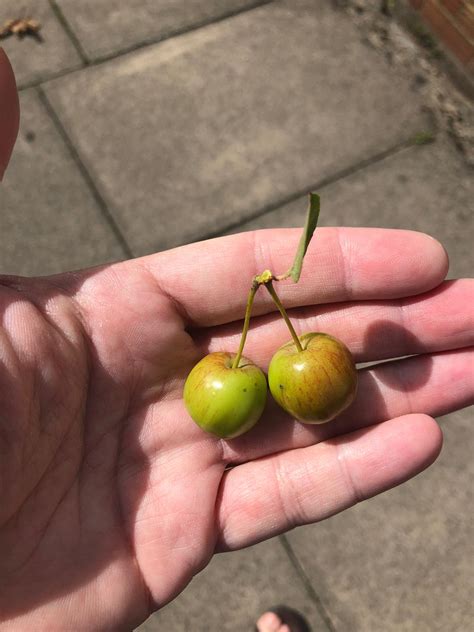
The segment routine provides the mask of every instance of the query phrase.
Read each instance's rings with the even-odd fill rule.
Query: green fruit
[[[269,367],[268,375],[270,390],[277,403],[292,416],[305,423],[324,423],[331,420],[351,404],[355,397],[357,386],[357,373],[351,353],[342,342],[326,334],[320,333],[308,333],[299,337],[303,350],[299,352],[293,340],[283,346],[274,354]]]
[[[217,352],[208,355],[195,365],[187,378],[184,388],[184,402],[189,413],[195,422],[204,430],[222,438],[234,438],[244,433],[253,427],[259,419],[265,406],[267,394],[267,383],[264,373],[248,359],[242,357],[238,368],[232,369],[232,363],[236,354]]]

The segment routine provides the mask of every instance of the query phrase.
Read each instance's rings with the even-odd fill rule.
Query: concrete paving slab
[[[43,41],[39,41],[31,37],[20,39],[15,36],[0,40],[0,44],[8,54],[16,75],[17,83],[20,87],[35,82],[52,77],[60,73],[81,67],[81,60],[72,43],[51,8],[48,0],[38,0],[28,3],[23,3],[16,0],[3,0],[0,4],[0,25],[7,20],[28,16],[42,23],[40,33]]]
[[[321,189],[320,226],[374,226],[411,229],[428,233],[441,241],[450,256],[449,278],[472,276],[474,268],[474,252],[472,246],[474,227],[474,181],[471,171],[449,139],[441,137],[432,144],[406,149]],[[229,231],[234,232],[275,227],[303,226],[307,207],[306,195]]]
[[[452,414],[441,420],[445,438],[442,455],[430,469],[405,485],[317,525],[301,528],[289,534],[289,540],[327,611],[337,632],[444,632],[448,630],[468,631],[472,629],[474,610],[472,598],[474,541],[474,526],[472,518],[472,492],[474,480],[472,422],[472,409]]]
[[[295,608],[305,615],[314,632],[329,632],[327,626],[306,594],[304,585],[291,564],[279,540],[277,538],[236,553],[217,555],[204,571],[195,578],[189,586],[179,597],[150,618],[138,628],[137,632],[156,632],[160,631],[185,632],[251,632],[254,628],[255,621],[267,608],[281,604],[285,604]]]
[[[361,42],[352,22],[324,0],[290,0],[273,3],[134,53],[51,82],[46,87],[48,95],[108,205],[137,255],[198,239],[251,217],[259,209],[283,199],[410,137],[428,125],[418,97],[407,78],[394,78],[384,59]]]
[[[111,0],[55,0],[79,41],[88,59],[97,60],[148,42],[166,38],[180,32],[264,3],[252,0],[129,0],[125,4]]]
[[[114,236],[64,144],[38,97],[35,90],[31,89],[21,93],[21,129],[11,162],[0,188],[0,273],[5,274],[40,275],[85,267],[123,258],[124,254]]]

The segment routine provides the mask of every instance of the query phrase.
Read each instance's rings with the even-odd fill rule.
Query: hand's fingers
[[[19,106],[15,80],[11,66],[5,52],[0,47],[0,181],[2,180],[4,172],[8,164],[18,131],[19,121]]]
[[[430,417],[418,414],[405,416],[310,447],[285,452],[235,467],[224,474],[217,505],[219,532],[218,550],[235,550],[274,536],[295,526],[319,521],[401,483],[420,472],[434,461],[439,453],[442,443],[441,430]]]
[[[448,265],[446,253],[439,243],[427,235],[410,231],[367,228],[323,228],[317,229],[306,256],[299,285],[287,282],[278,284],[278,290],[286,307],[292,307],[350,300],[385,299],[414,295],[433,288],[444,279]],[[244,233],[193,244],[137,260],[134,265],[144,266],[152,273],[163,291],[175,301],[190,324],[204,326],[214,325],[237,320],[244,316],[247,296],[253,277],[267,268],[276,274],[284,272],[291,265],[302,229],[275,229]],[[257,295],[254,314],[268,313],[275,310],[273,303],[263,288]]]
[[[459,351],[420,356],[384,363],[359,371],[359,386],[355,402],[335,420],[323,425],[312,425],[296,423],[272,401],[267,408],[265,416],[251,431],[236,439],[223,443],[223,458],[226,463],[241,463],[285,450],[304,447],[360,429],[396,417],[412,413],[425,413],[435,417],[474,404],[474,348]]]
[[[421,353],[428,353],[466,347],[474,344],[474,313],[469,307],[474,303],[474,281],[470,279],[446,281],[432,291],[419,296],[396,300],[328,305],[291,310],[289,314],[297,333],[320,331],[330,334],[340,339],[349,347],[357,362],[367,362]],[[244,353],[263,369],[267,368],[272,356],[279,347],[291,338],[284,321],[278,313],[254,318],[249,332]],[[201,329],[194,337],[203,355],[215,351],[237,351],[241,335],[242,322],[226,324],[214,329]]]

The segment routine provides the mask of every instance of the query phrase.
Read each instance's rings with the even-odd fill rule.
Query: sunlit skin
[[[293,417],[305,423],[325,423],[333,419],[350,405],[355,398],[357,387],[357,373],[351,353],[343,343],[335,338],[323,333],[307,333],[299,338],[304,351],[299,351],[292,340],[283,346],[274,354],[269,367],[269,384],[272,395],[279,405]]]
[[[247,358],[242,357],[238,368],[232,368],[234,354],[223,352],[216,352],[206,356],[193,368],[185,383],[184,392],[184,401],[187,409],[194,421],[204,430],[218,437],[225,438],[234,438],[251,429],[261,416],[266,403],[267,389],[266,378],[262,371]]]

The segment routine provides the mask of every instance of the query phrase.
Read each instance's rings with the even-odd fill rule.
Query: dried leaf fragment
[[[5,38],[11,35],[17,35],[17,37],[22,38],[28,35],[41,39],[39,32],[41,28],[40,22],[29,17],[19,18],[5,21],[0,29],[0,38]]]

